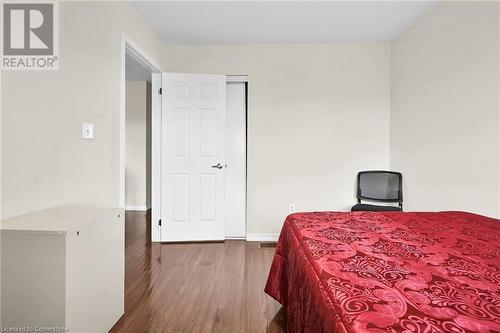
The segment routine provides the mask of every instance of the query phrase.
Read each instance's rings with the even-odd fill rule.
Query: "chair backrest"
[[[402,187],[402,174],[398,172],[386,171],[363,171],[358,173],[357,186],[357,194],[358,202],[360,203],[362,199],[384,202],[397,202],[402,209],[403,196]]]

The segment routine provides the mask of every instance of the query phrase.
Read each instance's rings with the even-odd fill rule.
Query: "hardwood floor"
[[[126,258],[125,261],[126,268],[125,285],[125,314],[110,332],[226,332],[230,333],[249,332],[285,332],[281,306],[263,291],[274,252],[274,248],[260,248],[259,244],[242,241],[228,241],[224,243],[184,244],[159,244],[150,242],[150,225],[143,212],[126,212]]]

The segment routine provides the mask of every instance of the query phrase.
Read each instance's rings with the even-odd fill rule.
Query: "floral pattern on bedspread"
[[[265,291],[286,307],[288,332],[467,332],[500,332],[500,220],[463,212],[419,213],[377,212],[360,212],[346,213],[319,212],[315,213],[298,213],[288,216],[282,229]]]

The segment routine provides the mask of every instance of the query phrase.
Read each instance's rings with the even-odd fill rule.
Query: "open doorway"
[[[122,34],[122,65],[120,127],[120,154],[118,184],[119,190],[118,206],[130,212],[142,214],[142,218],[148,217],[148,228],[147,232],[150,240],[155,241],[159,240],[160,222],[158,224],[160,191],[158,183],[161,175],[156,165],[160,163],[160,152],[154,138],[161,134],[160,126],[161,122],[161,69],[157,62],[146,53],[125,34]]]
[[[246,192],[247,182],[247,102],[248,84],[246,75],[227,75],[226,80],[226,162],[225,196],[226,200],[225,205],[225,239],[246,239],[246,220],[247,190]]]
[[[150,212],[151,206],[151,96],[151,73],[149,69],[137,62],[134,58],[127,54],[126,56],[125,127],[125,207],[126,211]]]
[[[246,76],[237,76],[218,74],[181,73],[162,73],[162,102],[161,169],[162,177],[161,242],[183,242],[220,241],[226,239],[246,239],[246,131],[247,91]]]
[[[126,52],[125,61],[125,174],[125,210],[126,236],[140,234],[148,231],[148,226],[151,220],[151,140],[151,79],[152,75],[151,70],[137,60],[131,55]],[[148,223],[134,223],[134,221],[140,221],[145,218]],[[144,229],[143,232],[137,232],[137,228]]]

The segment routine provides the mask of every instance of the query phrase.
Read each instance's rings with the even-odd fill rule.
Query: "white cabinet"
[[[34,327],[67,328],[70,333],[90,333],[107,332],[124,313],[124,212],[118,209],[108,208],[73,207],[62,207],[49,209],[2,221],[1,226],[1,327]]]

